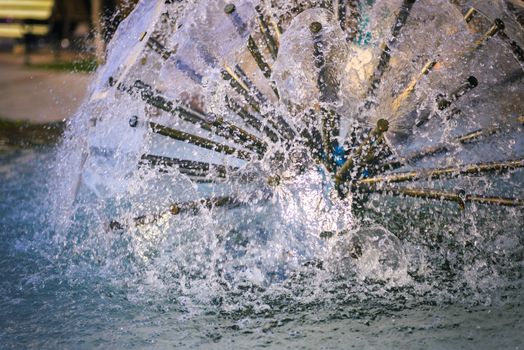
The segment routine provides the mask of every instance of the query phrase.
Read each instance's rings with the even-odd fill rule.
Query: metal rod
[[[323,151],[322,137],[323,136],[319,134],[317,129],[312,128],[310,131],[307,127],[300,131],[300,135],[303,139],[306,145],[310,150],[315,159],[316,159],[320,162],[323,162],[321,155]]]
[[[322,24],[319,22],[312,22],[309,27],[313,37],[313,46],[314,50],[313,53],[315,66],[318,71],[317,82],[317,86],[320,92],[320,102],[332,102],[337,99],[338,91],[338,85],[336,84],[329,85],[328,71],[324,53],[325,43],[323,42],[322,29]]]
[[[448,95],[442,94],[438,94],[436,100],[438,110],[443,111],[449,107],[461,97],[469,91],[475,88],[478,84],[478,80],[473,76],[469,76],[464,84],[461,85],[453,91]],[[428,114],[419,119],[415,120],[415,126],[420,127],[427,123],[433,116],[433,114]],[[445,120],[450,120],[457,114],[461,113],[460,109],[454,108],[446,115],[444,117]]]
[[[524,49],[515,41],[509,38],[509,36],[502,30],[498,31],[498,35],[502,40],[505,44],[509,46],[514,56],[518,61],[523,69],[524,69]]]
[[[338,145],[336,137],[337,135],[338,137],[340,117],[333,111],[322,108],[321,109],[322,133],[323,147],[325,159],[325,165],[329,171],[333,171],[336,166],[334,159],[333,151]]]
[[[227,166],[210,163],[168,157],[149,154],[143,154],[138,165],[142,166],[144,165],[151,166],[170,167],[177,168],[182,172],[197,176],[206,176],[210,174],[224,178],[227,174],[229,169],[234,170],[238,169],[234,167],[227,168]]]
[[[261,114],[265,119],[266,117],[268,121],[273,128],[278,131],[281,136],[287,140],[293,140],[296,136],[296,132],[282,116],[278,114],[273,110],[272,110],[265,114]]]
[[[500,39],[510,48],[514,55],[517,60],[521,65],[524,69],[524,50],[517,42],[513,40],[505,33],[504,28],[498,28],[497,32]],[[490,22],[491,20],[487,15],[479,11],[472,7],[471,7],[464,16],[465,21],[468,23],[471,21],[474,15],[479,14]]]
[[[267,98],[258,88],[253,82],[247,75],[241,67],[237,64],[236,66],[235,64],[235,71],[234,71],[238,77],[248,89],[249,92],[252,93],[261,104],[267,103],[268,99]]]
[[[319,22],[312,22],[309,27],[313,37],[313,54],[315,67],[318,71],[317,86],[320,92],[320,102],[332,102],[337,99],[338,87],[331,89],[328,84],[327,69],[323,50],[325,45],[322,40],[322,24]],[[334,112],[321,108],[320,116],[321,118],[322,138],[325,161],[326,168],[331,172],[335,166],[333,159],[333,148],[335,141],[335,136],[337,136],[339,132],[338,123],[339,119]]]
[[[421,72],[411,81],[403,92],[394,100],[392,104],[392,108],[394,112],[398,110],[403,102],[414,90],[416,85],[421,78],[429,73],[434,66],[439,62],[435,60],[429,60],[423,68]],[[505,26],[503,21],[497,18],[492,25],[482,36],[474,42],[473,46],[461,54],[461,56],[465,56],[477,50],[483,46],[487,41],[497,33],[504,30]]]
[[[190,134],[174,129],[152,122],[148,123],[153,132],[173,139],[189,143],[199,147],[211,150],[217,152],[229,155],[233,155],[241,159],[246,160],[250,160],[252,157],[250,153],[245,151],[241,150],[198,136]]]
[[[408,98],[414,90],[419,81],[432,70],[437,63],[437,60],[429,60],[424,66],[420,72],[412,79],[408,85],[403,91],[403,92],[396,97],[392,104],[392,110],[394,114],[400,107],[404,100]]]
[[[345,27],[346,17],[347,15],[346,0],[338,0],[336,10],[337,18],[340,24],[341,29],[343,30],[347,29]]]
[[[395,44],[399,36],[401,30],[407,21],[411,11],[412,7],[416,0],[403,0],[403,1],[391,31],[391,36],[389,40],[381,45],[381,55],[377,66],[375,69],[371,79],[371,85],[367,92],[367,97],[372,96],[380,84],[384,73],[389,66],[391,56],[390,53],[390,47]]]
[[[239,69],[243,73],[240,67],[236,64],[236,70],[231,69],[228,65],[224,65],[224,67],[219,67],[223,79],[229,82],[231,87],[238,93],[243,96],[246,101],[255,111],[260,112],[260,102],[265,102],[264,97],[249,79],[250,78],[241,79],[238,73]],[[198,48],[201,55],[212,67],[218,67],[218,60],[207,50],[200,45]],[[257,97],[261,100],[255,99],[254,92],[259,93]]]
[[[203,80],[203,76],[199,73],[189,64],[178,57],[174,59],[175,67],[186,74],[191,80],[200,85],[201,85]],[[172,51],[167,50],[156,38],[150,37],[147,42],[147,46],[157,53],[165,60],[167,60],[176,54],[176,49]]]
[[[229,81],[234,90],[243,95],[246,100],[250,103],[251,107],[257,111],[259,111],[260,107],[255,99],[248,92],[248,86],[244,85],[248,78],[246,77],[243,82],[230,68],[226,66],[225,69],[221,69],[221,72],[223,79]],[[192,80],[201,86],[203,77],[185,63],[177,59],[176,62],[177,68],[187,73]],[[216,67],[218,64],[218,60],[205,48],[197,43],[197,47],[200,54],[206,63],[212,67]],[[259,94],[259,98],[263,95],[256,90]],[[256,89],[253,83],[252,85],[253,89]]]
[[[489,128],[479,129],[465,134],[454,139],[455,142],[463,144],[472,142],[477,141],[481,138],[490,136],[499,133],[503,131],[503,129],[499,127],[491,127]]]
[[[370,192],[396,196],[405,196],[424,199],[440,200],[456,202],[463,208],[465,204],[474,202],[482,204],[488,204],[492,205],[516,207],[520,206],[524,206],[524,200],[512,198],[500,197],[493,197],[481,195],[469,194],[461,192],[449,192],[429,189],[395,188],[385,187],[387,188],[376,188],[370,189]]]
[[[418,161],[426,157],[450,151],[452,149],[449,144],[437,144],[439,145],[432,146],[413,153],[405,157],[402,162],[398,161],[388,163],[384,165],[391,170],[397,169],[407,164]],[[482,138],[491,136],[502,132],[505,130],[498,126],[494,126],[486,128],[478,129],[455,138],[451,140],[451,143],[462,144],[477,142]],[[524,125],[524,117],[518,117],[517,122]]]
[[[443,95],[437,96],[437,105],[439,110],[444,110],[448,108],[452,103],[457,101],[461,97],[469,91],[473,89],[478,86],[478,80],[473,76],[469,76],[466,82],[460,86],[447,96]]]
[[[261,7],[258,4],[255,8],[258,16],[259,25],[262,33],[263,33],[266,44],[271,55],[274,61],[277,59],[279,46],[278,39],[274,38],[264,17]]]
[[[203,129],[225,138],[234,140],[249,149],[256,152],[261,155],[265,153],[267,145],[264,141],[242,129],[220,118],[215,117],[212,121],[206,116],[186,106],[180,104],[176,104],[160,95],[155,94],[151,86],[139,80],[137,80],[131,89],[124,89],[131,93],[137,89],[141,97],[145,102],[150,104],[175,116],[199,126]]]
[[[234,4],[230,3],[226,4],[224,8],[224,12],[228,15],[240,35],[240,36],[245,37],[247,34],[247,25],[236,11],[236,7]]]
[[[277,42],[279,42],[281,41],[281,37],[283,32],[277,21],[273,18],[270,21],[275,33]]]
[[[252,102],[248,104],[265,119],[266,119],[271,126],[285,139],[290,140],[294,139],[296,134],[292,127],[287,123],[283,117],[277,114],[273,111],[270,111],[264,114],[260,109],[259,104],[253,101],[255,100],[251,97]],[[251,96],[244,91],[243,95]],[[234,84],[239,88],[241,88],[240,84]],[[226,72],[229,76],[231,75]],[[247,113],[247,111],[243,110]],[[233,79],[233,77],[230,78]]]
[[[163,217],[167,215],[171,215],[174,216],[185,213],[197,214],[202,208],[211,209],[215,207],[224,207],[226,206],[232,208],[242,205],[242,202],[235,198],[227,196],[225,196],[207,199],[196,200],[198,201],[176,203],[172,204],[169,209],[161,213],[157,214],[140,216],[132,219],[133,224],[136,226],[141,226],[155,223]],[[118,221],[114,220],[109,223],[110,230],[122,230],[126,228],[126,225]]]
[[[271,77],[272,71],[269,65],[266,61],[264,57],[262,55],[255,41],[252,37],[251,34],[248,39],[248,44],[247,46],[249,51],[260,69],[265,77],[268,79],[272,78]]]
[[[265,77],[269,79],[271,76],[271,69],[265,59],[261,53],[259,48],[255,41],[250,34],[248,37],[248,49],[257,64],[263,73]],[[247,26],[236,11],[235,5],[230,3],[224,7],[224,11],[229,17],[239,33],[244,38],[247,34]]]
[[[174,62],[176,68],[182,72],[194,82],[199,85],[203,85],[202,84],[204,77],[189,64],[179,57],[175,57]]]
[[[355,186],[368,186],[385,183],[392,183],[419,180],[429,180],[463,176],[482,175],[491,172],[504,172],[509,170],[513,170],[524,167],[524,159],[520,159],[501,162],[483,163],[471,164],[459,167],[452,167],[433,169],[429,169],[402,173],[398,173],[377,177],[363,179],[355,181]]]
[[[149,37],[146,43],[146,45],[158,54],[165,60],[169,59],[171,55],[176,53],[176,49],[175,51],[170,51],[155,38],[151,36],[152,37]]]
[[[464,20],[468,23],[472,20],[473,17],[476,13],[477,12],[475,8],[474,7],[470,7],[464,16]]]
[[[465,56],[474,52],[484,46],[485,43],[496,34],[503,31],[505,27],[504,23],[501,19],[497,18],[493,21],[492,25],[481,37],[474,41],[473,45],[465,50],[465,51],[459,54],[461,56]]]
[[[221,73],[223,79],[228,81],[233,89],[237,92],[244,97],[247,102],[255,111],[260,112],[260,105],[255,99],[252,94],[249,93],[249,89],[235,73],[232,69],[227,66],[223,69]]]
[[[369,135],[357,148],[353,153],[338,170],[335,176],[335,185],[339,188],[348,176],[349,173],[357,162],[359,162],[363,159],[367,159],[369,155],[374,153],[378,144],[381,142],[384,134],[389,128],[389,122],[385,119],[379,119],[375,128],[371,131]]]
[[[337,9],[338,7],[338,18],[340,25],[341,29],[347,34],[346,39],[349,42],[353,41],[358,33],[359,22],[361,24],[361,14],[359,9],[360,5],[360,0],[338,0]]]
[[[263,131],[266,136],[273,142],[279,142],[280,140],[279,136],[270,128],[262,123],[258,118],[249,113],[246,109],[230,98],[226,96],[226,102],[228,109],[229,109],[236,114],[249,125],[256,129],[256,130]]]

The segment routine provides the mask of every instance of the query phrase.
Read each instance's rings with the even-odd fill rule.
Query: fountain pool
[[[54,148],[5,148],[0,155],[1,207],[0,291],[2,310],[0,340],[3,348],[191,348],[271,347],[332,348],[521,348],[523,315],[523,145],[524,32],[518,18],[523,8],[513,2],[395,0],[391,1],[142,1],[122,23],[108,47],[107,62],[101,67],[82,107],[70,121],[63,140]]]

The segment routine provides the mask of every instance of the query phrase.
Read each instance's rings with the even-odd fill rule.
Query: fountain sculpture
[[[320,251],[355,262],[356,269],[385,264],[388,269],[367,269],[376,275],[407,269],[400,239],[376,223],[366,228],[366,204],[373,200],[386,201],[396,197],[432,201],[436,207],[451,201],[458,212],[484,205],[523,208],[519,183],[503,180],[524,166],[524,115],[524,32],[516,14],[520,7],[510,1],[428,0],[388,0],[366,1],[341,0],[279,1],[275,0],[195,1],[160,1],[141,1],[119,28],[108,48],[107,62],[99,71],[88,100],[71,124],[71,139],[82,133],[79,150],[75,155],[77,173],[70,187],[73,199],[85,192],[104,201],[107,223],[112,231],[141,230],[151,243],[192,218],[211,213],[216,220],[244,220],[246,216],[262,213],[267,229],[280,232],[268,242],[274,255],[266,255],[262,266],[272,265],[271,279],[282,278],[281,265],[297,266],[316,259]],[[257,232],[249,238],[268,241],[267,233]],[[239,208],[251,208],[246,215],[236,214]],[[223,267],[224,274],[240,272]],[[232,232],[225,241],[236,241]]]

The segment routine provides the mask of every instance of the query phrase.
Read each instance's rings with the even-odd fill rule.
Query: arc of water
[[[402,104],[415,90],[415,88],[420,80],[429,73],[437,64],[443,66],[447,64],[442,59],[438,60],[432,58],[426,63],[422,69],[410,82],[407,86],[392,102],[391,106],[393,117],[389,120],[394,120],[401,116],[395,113],[400,109]],[[465,57],[473,53],[483,47],[489,39],[499,32],[503,30],[505,26],[503,21],[499,19],[495,19],[491,27],[479,38],[474,41],[472,45],[461,52],[453,54],[458,57]],[[457,114],[455,110],[453,114]]]

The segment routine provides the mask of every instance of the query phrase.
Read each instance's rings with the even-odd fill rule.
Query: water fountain
[[[168,235],[178,235],[197,221],[247,222],[262,220],[263,232],[244,234],[228,229],[214,237],[189,235],[193,240],[212,241],[230,254],[239,248],[249,262],[229,265],[219,258],[222,272],[232,278],[247,266],[255,267],[250,277],[265,282],[285,279],[293,269],[318,260],[345,262],[337,268],[367,271],[367,277],[390,279],[394,271],[407,278],[407,264],[399,234],[372,222],[401,203],[412,203],[416,211],[429,200],[434,208],[444,207],[457,212],[476,211],[479,206],[502,206],[511,217],[523,207],[519,168],[524,167],[522,130],[524,105],[522,94],[524,59],[522,26],[513,19],[511,3],[487,4],[481,1],[318,1],[240,1],[228,2],[142,1],[121,25],[108,48],[107,62],[99,71],[87,102],[71,123],[65,172],[72,173],[68,198],[78,201],[80,197],[96,198],[105,226],[112,232],[129,232],[149,248],[140,250],[140,256]],[[258,242],[250,251],[244,240]]]
[[[164,1],[142,0],[120,26],[108,47],[106,63],[99,68],[83,106],[68,122],[65,138],[56,150],[17,150],[0,154],[0,277],[0,342],[3,348],[228,348],[277,347],[328,348],[439,348],[518,348],[522,343],[524,237],[523,136],[523,11],[519,1],[443,0],[299,0]]]

